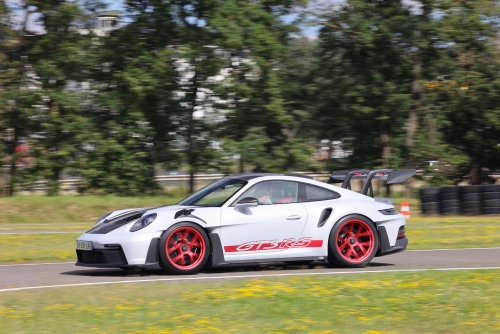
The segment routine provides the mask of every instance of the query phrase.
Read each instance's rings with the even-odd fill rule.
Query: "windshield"
[[[178,203],[178,205],[215,207],[223,205],[226,201],[240,189],[248,183],[244,180],[223,178],[214,182],[194,193],[185,199]]]

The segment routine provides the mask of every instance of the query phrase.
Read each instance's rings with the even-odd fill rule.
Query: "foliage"
[[[397,167],[402,165],[391,152],[398,147],[398,139],[402,134],[406,112],[411,102],[411,68],[402,49],[408,31],[412,29],[410,13],[403,5],[401,1],[379,1],[375,3],[362,0],[349,1],[340,11],[332,11],[324,17],[323,27],[320,32],[320,58],[318,75],[324,83],[320,98],[326,101],[318,111],[318,117],[322,118],[323,135],[329,138],[343,141],[354,151],[349,161],[352,165],[363,167]]]
[[[500,168],[498,138],[500,134],[498,25],[499,7],[487,0],[467,1],[424,0],[410,2],[399,0],[350,0],[340,5],[325,3],[308,16],[321,27],[317,40],[300,35],[305,16],[299,15],[307,2],[296,0],[250,1],[126,0],[121,24],[108,31],[92,30],[93,20],[106,6],[99,0],[78,1],[27,1],[0,2],[0,148],[6,193],[11,195],[41,181],[47,182],[47,194],[58,194],[61,174],[81,177],[81,193],[132,195],[159,193],[154,177],[158,170],[187,168],[191,178],[188,189],[194,191],[194,174],[205,170],[279,172],[306,171],[367,167],[415,168],[427,170],[424,178],[434,184],[456,184],[467,178],[471,183],[492,182],[486,175]],[[437,161],[446,168],[432,172],[427,161]],[[333,156],[334,146],[343,147],[343,156]]]

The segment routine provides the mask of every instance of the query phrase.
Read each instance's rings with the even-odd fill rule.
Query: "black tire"
[[[429,195],[439,195],[441,188],[442,187],[430,187],[428,188],[420,188],[420,196]]]
[[[333,227],[330,233],[329,242],[329,261],[333,264],[338,265],[343,267],[354,268],[364,267],[368,265],[375,255],[379,246],[379,240],[377,231],[375,228],[373,223],[366,217],[358,215],[349,215],[338,221]],[[367,240],[361,241],[353,235],[349,236],[345,235],[342,241],[344,246],[338,245],[341,239],[337,239],[337,235],[341,236],[343,232],[342,229],[350,225],[354,226],[353,227],[352,233],[357,233],[360,231],[371,231],[371,235],[366,237],[370,240],[368,248],[364,254],[362,252],[361,247],[357,245],[357,242],[367,242]],[[343,251],[349,248],[351,253],[355,252],[359,257],[359,253],[363,254],[359,260],[352,258],[348,259],[349,255],[338,250],[343,247],[345,247]],[[357,231],[353,230],[357,225]],[[355,242],[354,246],[350,246]]]
[[[450,207],[459,207],[461,206],[460,202],[461,204],[460,200],[456,199],[451,199],[453,200],[444,200],[440,202],[440,208],[442,209]]]
[[[205,266],[210,254],[210,245],[208,236],[202,228],[196,224],[188,222],[182,222],[172,226],[163,233],[160,242],[160,265],[162,269],[171,274],[186,275],[193,274],[199,271]],[[198,258],[194,262],[194,267],[192,263],[186,264],[186,260],[191,261],[187,252],[188,251],[194,254],[200,254]],[[177,237],[175,240],[170,240],[176,249],[171,252],[167,255],[167,241],[171,238]],[[180,233],[180,231],[189,231],[188,235],[185,240],[179,239],[177,233]],[[196,238],[200,241],[201,247],[189,244]],[[180,257],[184,263],[174,263],[177,261],[174,261],[176,257]]]
[[[482,213],[481,202],[477,201],[471,201],[469,202],[462,202],[461,210],[463,214],[468,215],[479,215]]]
[[[483,202],[485,200],[497,199],[500,199],[500,192],[483,192],[482,194],[482,198]]]
[[[432,195],[422,195],[420,198],[420,199],[422,203],[437,202],[440,200],[440,196],[436,194]]]
[[[451,193],[445,193],[440,195],[440,199],[441,201],[452,200],[460,200],[460,193],[458,192],[453,193],[449,192]]]
[[[482,209],[482,213],[485,214],[500,215],[500,207],[490,207],[488,208],[484,208]]]
[[[483,193],[492,192],[496,193],[500,193],[500,185],[483,185],[482,188]]]
[[[470,186],[464,186],[459,188],[461,188],[461,192],[462,194],[469,193],[478,193],[482,192],[482,186],[478,185],[472,185]]]
[[[427,203],[421,203],[422,212],[433,211],[438,211],[439,213],[439,202],[429,202]]]
[[[489,200],[483,200],[482,203],[483,208],[490,207],[500,207],[500,199],[491,199]]]
[[[463,202],[480,201],[482,200],[482,194],[480,193],[463,193],[461,196],[462,203]]]
[[[460,215],[461,213],[461,208],[459,207],[449,207],[441,209],[440,213],[443,215]]]
[[[456,194],[460,193],[460,187],[456,186],[445,186],[447,187],[442,187],[440,193],[441,195],[446,194]]]

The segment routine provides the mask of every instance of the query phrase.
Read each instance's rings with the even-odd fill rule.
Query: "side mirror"
[[[254,207],[258,206],[259,203],[257,198],[251,197],[246,197],[240,200],[236,203],[236,207]]]

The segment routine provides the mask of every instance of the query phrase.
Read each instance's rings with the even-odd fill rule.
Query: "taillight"
[[[405,228],[404,225],[400,227],[398,232],[397,239],[405,238],[406,236],[405,232]]]

